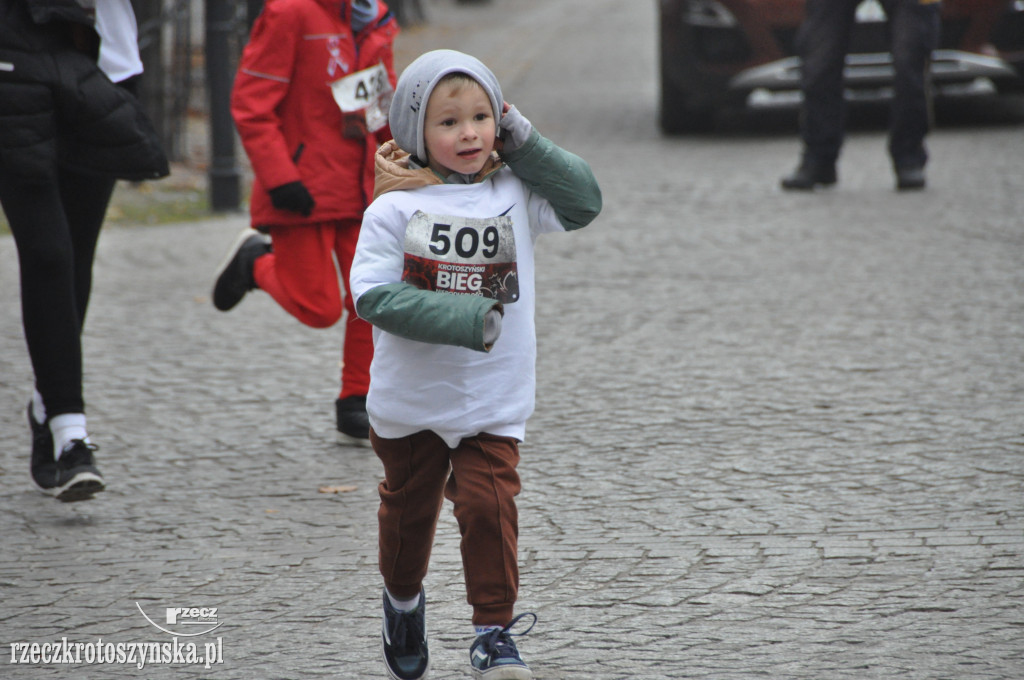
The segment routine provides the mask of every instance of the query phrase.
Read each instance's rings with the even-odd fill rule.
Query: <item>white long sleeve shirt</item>
[[[441,184],[384,193],[366,211],[349,282],[356,299],[375,286],[415,280],[420,288],[492,297],[505,305],[501,334],[489,353],[459,347],[414,341],[374,328],[375,349],[367,405],[371,426],[380,437],[397,438],[432,429],[452,448],[462,439],[484,432],[523,440],[527,420],[534,408],[536,344],[534,318],[534,243],[541,233],[564,231],[549,201],[529,190],[507,166],[482,182],[473,184]]]

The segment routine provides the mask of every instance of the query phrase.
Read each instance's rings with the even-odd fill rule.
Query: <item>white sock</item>
[[[415,610],[419,603],[419,595],[409,600],[404,600],[396,598],[385,588],[386,593],[390,603],[393,608],[400,612],[409,612]]]
[[[37,390],[33,392],[32,405],[32,414],[34,419],[37,424],[41,424],[46,422],[46,411],[42,396]]]
[[[55,459],[59,459],[64,450],[72,440],[83,440],[88,442],[88,435],[86,429],[86,416],[81,413],[71,413],[54,416],[50,421],[50,428],[53,436],[55,449],[54,453]]]

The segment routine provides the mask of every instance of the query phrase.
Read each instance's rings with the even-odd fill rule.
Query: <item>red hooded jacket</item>
[[[393,63],[393,41],[399,30],[396,20],[381,1],[377,18],[355,36],[351,30],[348,0],[269,0],[254,25],[250,39],[243,52],[231,97],[231,112],[255,175],[250,204],[251,220],[253,227],[301,224],[360,217],[373,196],[374,154],[378,146],[392,136],[386,123],[375,132],[346,132],[342,111],[334,96],[331,84],[354,73],[366,72],[371,91],[393,89],[396,81]],[[272,207],[268,189],[301,180],[317,202],[310,217]],[[364,70],[383,64],[391,88],[387,87],[378,68],[376,81]],[[360,76],[355,77],[361,93],[366,94]]]

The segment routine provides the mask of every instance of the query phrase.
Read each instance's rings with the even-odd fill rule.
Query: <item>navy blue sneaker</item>
[[[508,624],[501,628],[495,628],[477,637],[470,649],[470,655],[473,677],[479,680],[532,680],[533,676],[532,672],[522,659],[512,637],[524,635],[530,632],[538,619],[534,613],[525,613],[516,617]],[[532,621],[527,629],[521,633],[512,633],[511,629],[524,617],[532,617]]]
[[[393,608],[385,591],[383,598],[384,617],[382,635],[382,648],[385,664],[390,677],[396,680],[420,680],[426,677],[429,667],[429,656],[425,624],[425,595],[421,589],[417,607],[410,612],[401,612]]]

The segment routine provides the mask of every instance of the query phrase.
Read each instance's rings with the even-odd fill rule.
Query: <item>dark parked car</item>
[[[795,106],[800,102],[799,79],[800,60],[796,55],[795,38],[803,16],[804,0],[660,0],[661,129],[670,134],[708,129],[714,125],[717,113],[726,108]],[[1024,0],[942,0],[942,42],[932,58],[932,79],[936,98],[1024,90]],[[891,93],[892,70],[884,12],[878,0],[865,0],[857,7],[857,19],[846,69],[847,98],[851,100],[885,100]]]

